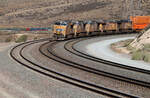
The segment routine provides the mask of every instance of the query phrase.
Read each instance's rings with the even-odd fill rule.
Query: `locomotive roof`
[[[117,23],[119,21],[115,20],[104,20],[105,23]]]
[[[81,21],[74,21],[71,23],[76,24],[83,24],[85,22]]]
[[[132,21],[128,19],[129,20],[120,20],[120,22],[132,22]]]
[[[59,21],[54,23],[57,25],[68,25],[69,23],[69,21]]]
[[[89,24],[98,23],[95,21],[90,20],[88,21],[84,21],[85,24]]]

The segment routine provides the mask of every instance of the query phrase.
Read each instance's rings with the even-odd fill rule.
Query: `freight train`
[[[112,34],[125,33],[138,32],[143,29],[148,25],[150,24],[150,16],[133,16],[135,17],[130,17],[130,20],[121,20],[117,21],[113,20],[101,21],[63,21],[55,22],[53,26],[53,38],[58,40],[62,40],[70,38],[75,38],[81,36],[89,36],[95,34]]]

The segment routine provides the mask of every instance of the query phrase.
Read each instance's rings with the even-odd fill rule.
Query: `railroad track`
[[[59,72],[57,72],[42,66],[42,65],[36,63],[30,60],[30,58],[26,58],[24,55],[23,50],[24,50],[31,45],[33,45],[37,43],[44,42],[46,42],[40,46],[39,51],[44,55],[49,58],[54,60],[62,64],[66,64],[65,65],[67,64],[63,62],[60,62],[60,59],[56,56],[52,55],[51,57],[45,54],[42,49],[46,47],[43,47],[49,43],[50,42],[47,42],[48,39],[41,39],[43,40],[32,41],[20,44],[16,46],[11,50],[10,54],[13,59],[22,65],[32,70],[44,75],[55,79],[61,81],[78,87],[84,89],[89,90],[89,91],[97,93],[108,97],[113,97],[117,98],[124,97],[128,97],[137,98],[137,96],[124,93],[107,88],[99,86],[95,84],[90,83],[83,80],[77,79],[63,74]],[[50,43],[54,44],[55,42],[56,41],[51,41]]]
[[[64,49],[72,54],[86,59],[89,60],[100,63],[102,63],[108,66],[113,66],[119,68],[126,69],[128,70],[137,72],[145,74],[150,75],[150,71],[148,70],[144,70],[137,68],[129,66],[128,66],[121,64],[113,62],[98,58],[92,56],[82,52],[75,48],[74,45],[84,40],[85,40],[87,39],[83,39],[79,40],[72,40],[65,43],[64,48]],[[144,86],[145,87],[150,88],[150,82],[147,82],[134,79],[122,76],[121,76],[114,74],[99,70],[91,67],[85,66],[81,64],[78,64],[78,63],[67,60],[67,62],[72,62],[74,64],[85,67],[88,69],[90,69],[93,71],[91,72],[97,74],[102,75],[113,78],[118,80],[127,82],[132,83],[138,85]],[[66,60],[62,57],[61,57],[57,56],[61,59]],[[51,52],[51,54],[55,55],[55,54]]]
[[[145,69],[142,69],[130,66],[122,64],[117,63],[115,62],[109,61],[99,58],[92,56],[88,54],[84,53],[80,51],[74,47],[75,45],[76,44],[84,40],[87,40],[85,39],[81,39],[83,40],[73,41],[75,40],[69,41],[64,45],[64,48],[71,53],[82,57],[90,60],[94,60],[93,61],[102,63],[113,66],[126,69],[135,71],[147,74],[150,74],[150,71]],[[67,44],[71,43],[72,42],[73,42],[71,46],[71,48],[67,48]],[[69,50],[71,49],[74,51]]]
[[[63,57],[59,56],[56,54],[55,53],[51,47],[50,47],[47,49],[48,51],[53,57],[49,56],[45,53],[43,51],[43,55],[47,56],[49,58],[61,63],[63,63],[69,66],[71,66],[82,70],[85,71],[98,75],[102,75],[108,77],[122,81],[123,81],[137,85],[140,85],[145,87],[150,88],[150,83],[148,82],[143,81],[130,78],[114,74],[103,71],[90,67],[86,66],[82,64],[80,64],[76,62],[74,62],[70,60],[66,59]],[[90,57],[90,55],[88,58],[87,54],[85,57],[82,53],[81,55],[80,52],[76,51],[73,52],[74,48],[72,48],[70,48],[73,47],[74,44],[69,46],[72,46],[70,47],[67,46],[67,45],[73,41],[69,41],[64,45],[64,49],[65,49],[71,53],[72,54],[74,54],[78,56],[83,57],[83,58],[92,60],[100,63],[103,63],[108,64],[108,66],[110,66],[111,65],[112,67],[112,64],[109,65],[109,64],[110,63],[105,62],[105,60],[103,60],[100,62],[100,60],[97,61],[97,60]],[[134,71],[141,72],[149,75],[149,71],[147,74],[146,71],[138,70],[134,69],[136,70],[132,70]],[[51,44],[51,46],[55,45],[59,42],[55,42]],[[117,67],[121,67],[123,65],[118,65],[120,64],[116,65]],[[125,67],[125,69],[131,70],[129,66],[129,68],[127,67]],[[71,50],[69,49],[73,49]],[[115,67],[115,64],[114,65]]]

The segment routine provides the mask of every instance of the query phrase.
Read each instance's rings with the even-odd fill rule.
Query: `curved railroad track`
[[[126,69],[135,71],[147,74],[150,74],[150,71],[145,69],[142,69],[130,66],[122,64],[121,64],[114,62],[106,60],[92,56],[88,54],[82,52],[74,47],[75,45],[76,44],[84,40],[87,40],[85,39],[81,39],[83,40],[73,41],[75,40],[69,41],[64,45],[64,48],[71,53],[82,57],[90,60],[94,60],[93,61],[102,63],[113,66]],[[71,44],[69,43],[73,44],[71,46],[71,48],[67,48],[67,44]],[[72,42],[74,43],[71,43]],[[71,51],[72,50],[74,51]]]
[[[102,63],[108,66],[113,66],[119,68],[125,69],[127,70],[136,72],[144,74],[150,75],[150,71],[148,70],[141,69],[125,65],[113,62],[98,58],[82,52],[74,47],[74,45],[84,40],[88,40],[86,39],[82,39],[80,40],[73,40],[69,41],[64,44],[64,49],[74,55],[90,60],[98,63]],[[96,74],[102,75],[116,79],[121,80],[119,81],[124,81],[135,84],[143,86],[150,88],[150,82],[138,80],[136,79],[126,77],[114,74],[99,70],[92,67],[85,66],[81,64],[76,63],[76,62],[69,61],[67,62],[71,62],[77,65],[85,67],[88,69],[94,70],[92,72]],[[64,58],[60,57],[58,58],[65,60]],[[51,54],[55,54],[53,53],[51,52]]]
[[[103,86],[98,85],[92,82],[87,81],[83,79],[79,79],[74,77],[70,75],[67,75],[58,71],[53,70],[49,68],[42,66],[42,65],[35,62],[26,57],[24,52],[26,49],[26,48],[31,46],[32,45],[39,43],[43,43],[41,44],[40,44],[39,51],[42,55],[59,63],[64,65],[65,66],[69,66],[79,70],[98,75],[100,75],[111,78],[116,79],[120,81],[124,81],[129,83],[133,83],[133,84],[142,86],[150,88],[148,87],[150,87],[148,82],[145,82],[133,79],[117,76],[117,78],[116,77],[116,75],[113,75],[109,73],[104,72],[100,72],[100,71],[93,68],[88,67],[78,63],[70,61],[69,59],[65,59],[62,57],[56,54],[54,50],[55,45],[59,44],[57,43],[63,43],[60,41],[52,41],[48,42],[49,39],[40,39],[42,40],[32,41],[20,44],[16,46],[11,50],[10,54],[13,59],[24,66],[39,73],[44,75],[55,79],[81,88],[84,89],[109,97],[137,97],[137,96],[133,94],[125,93],[121,91],[114,90]],[[81,57],[86,57],[82,54],[76,51],[73,52],[73,44],[69,44],[73,42],[74,43],[73,41],[65,41],[68,43],[65,43],[64,48],[65,46],[64,50],[66,49],[71,54],[77,55]],[[72,48],[70,49],[69,47],[71,46]],[[144,82],[145,84],[145,85],[143,84]],[[89,58],[91,58],[90,56]],[[50,46],[52,47],[49,47]],[[124,78],[126,79],[123,79]]]
[[[24,66],[39,73],[47,76],[61,81],[69,84],[74,85],[81,88],[94,92],[100,94],[104,95],[108,97],[118,97],[118,98],[123,96],[124,97],[137,97],[135,96],[134,96],[123,93],[108,89],[109,88],[105,88],[98,86],[97,86],[94,84],[93,84],[80,80],[64,75],[58,72],[56,72],[52,70],[45,68],[29,60],[29,58],[25,58],[22,51],[28,46],[42,41],[46,41],[47,39],[46,40],[32,41],[25,43],[20,44],[16,46],[11,50],[10,54],[13,59]],[[18,48],[20,48],[19,53],[20,57],[26,61],[30,63],[31,64],[27,64],[18,59],[19,58],[15,56],[14,52],[16,48],[20,47]],[[32,65],[44,70],[42,71],[36,68],[31,66],[32,63]],[[47,44],[47,42],[43,44],[42,43],[41,47],[46,44]],[[47,71],[50,73],[44,72],[45,71]],[[53,74],[55,75],[52,75]]]

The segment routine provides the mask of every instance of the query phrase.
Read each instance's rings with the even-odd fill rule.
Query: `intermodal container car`
[[[139,30],[143,29],[148,25],[150,24],[150,16],[131,16],[130,19],[132,22],[132,28],[135,30]]]

